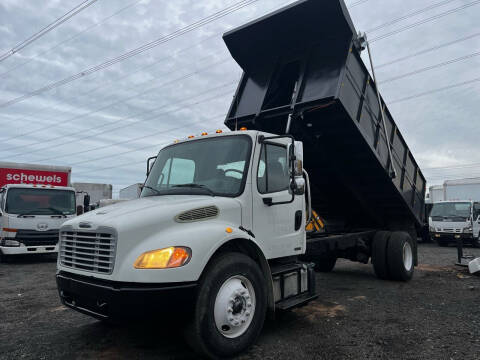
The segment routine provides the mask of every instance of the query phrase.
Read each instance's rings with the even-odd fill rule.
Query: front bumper
[[[474,238],[473,237],[473,233],[453,233],[435,232],[431,232],[431,236],[433,240],[456,242],[459,238],[466,242],[472,242]]]
[[[11,255],[34,254],[39,254],[58,253],[58,245],[48,245],[46,246],[22,246],[14,247],[0,246],[0,252],[6,255]]]
[[[60,271],[56,276],[58,290],[62,303],[66,306],[83,313],[99,319],[130,319],[145,315],[149,316],[166,314],[173,315],[177,309],[184,314],[189,313],[193,308],[197,284],[193,283],[153,284],[129,283],[102,280],[91,277],[77,275]]]

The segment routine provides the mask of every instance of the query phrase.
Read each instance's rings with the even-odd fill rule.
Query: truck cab
[[[480,228],[480,203],[469,200],[454,200],[450,201],[443,201],[434,203],[429,218],[429,228],[431,237],[441,246],[448,246],[449,243],[454,242],[460,239],[465,243],[469,243],[476,247],[480,247],[480,240],[479,236]]]
[[[58,253],[58,231],[63,222],[76,216],[75,201],[75,192],[73,188],[67,187],[39,186],[22,184],[8,184],[1,188],[0,193],[0,256],[4,258],[11,255],[42,253]]]

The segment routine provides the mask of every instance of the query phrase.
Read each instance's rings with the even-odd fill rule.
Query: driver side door
[[[297,195],[292,199],[292,192],[290,188],[291,170],[288,146],[292,140],[288,138],[281,138],[258,144],[255,148],[255,166],[252,170],[252,175],[253,232],[257,240],[263,244],[269,259],[300,254],[303,252],[305,244],[305,211],[304,196]]]

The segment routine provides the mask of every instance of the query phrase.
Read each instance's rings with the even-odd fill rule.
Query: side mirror
[[[305,194],[305,190],[306,184],[305,179],[302,177],[295,177],[295,185],[294,191],[295,195],[303,195]]]
[[[83,202],[84,208],[88,208],[90,205],[90,195],[86,194],[85,195],[83,199]]]
[[[83,213],[83,207],[80,205],[78,205],[76,211],[77,216],[82,215]]]
[[[154,164],[157,157],[158,156],[154,156],[147,159],[147,169],[146,176],[148,177],[149,174]],[[152,161],[153,159],[153,163]]]

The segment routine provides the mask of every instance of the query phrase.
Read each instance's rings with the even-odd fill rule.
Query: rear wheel
[[[389,272],[387,264],[387,249],[388,241],[391,235],[391,232],[385,231],[378,231],[375,235],[373,240],[372,249],[372,262],[376,276],[381,279],[389,279]]]
[[[389,275],[392,280],[407,281],[412,278],[414,271],[414,253],[415,245],[410,235],[404,232],[393,232],[388,242],[387,260]]]
[[[206,271],[201,280],[193,319],[187,331],[187,341],[201,354],[209,358],[216,358],[231,357],[245,350],[255,342],[261,331],[265,319],[267,304],[266,284],[260,268],[253,260],[244,254],[236,253],[228,253],[213,260]]]

